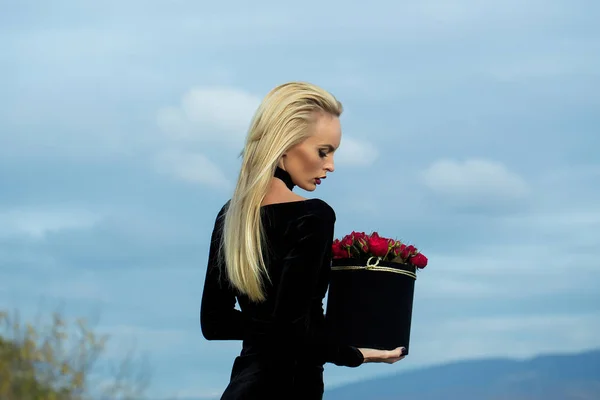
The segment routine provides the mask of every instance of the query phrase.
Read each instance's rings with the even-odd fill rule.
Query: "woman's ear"
[[[280,168],[285,170],[284,164],[284,160],[286,156],[285,152],[280,159],[277,165],[280,167]]]

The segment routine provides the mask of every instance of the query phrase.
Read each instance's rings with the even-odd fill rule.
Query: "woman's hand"
[[[405,351],[404,347],[399,347],[393,350],[382,350],[367,348],[359,348],[364,358],[364,363],[385,363],[392,364],[404,358],[403,352]]]

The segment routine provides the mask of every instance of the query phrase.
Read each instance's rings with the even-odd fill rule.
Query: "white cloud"
[[[367,166],[372,164],[379,156],[379,152],[373,144],[365,140],[348,137],[344,135],[338,149],[335,154],[335,162],[340,165],[347,166]]]
[[[597,348],[600,344],[600,339],[597,333],[600,328],[600,314],[596,312],[588,313],[517,315],[504,315],[480,317],[459,317],[450,308],[447,319],[421,320],[418,314],[414,315],[411,330],[410,354],[406,359],[393,366],[372,364],[355,370],[349,370],[337,368],[325,368],[326,383],[329,388],[374,377],[411,370],[415,368],[465,360],[496,357],[522,359],[533,357],[539,354],[578,352]]]
[[[156,163],[158,170],[186,182],[199,183],[221,188],[230,188],[232,185],[219,166],[202,154],[208,151],[210,145],[214,145],[229,154],[231,147],[241,151],[250,122],[260,103],[261,99],[247,92],[232,87],[214,87],[204,88],[193,88],[183,95],[180,106],[169,106],[158,111],[157,122],[174,149],[160,152],[156,157]],[[200,145],[200,152],[190,152],[196,145]]]
[[[600,276],[600,269],[596,267],[600,245],[600,241],[595,233],[600,227],[600,214],[590,213],[569,213],[550,215],[538,215],[503,216],[497,219],[499,226],[507,237],[498,236],[497,227],[493,221],[489,220],[489,230],[495,232],[490,241],[473,246],[467,253],[449,254],[424,252],[429,258],[429,265],[419,274],[417,296],[429,299],[477,299],[488,301],[496,299],[524,299],[570,293],[576,291],[580,294],[594,295]],[[499,238],[495,243],[492,238]]]
[[[514,200],[526,197],[531,190],[525,180],[515,173],[510,171],[501,163],[493,161],[480,159],[472,159],[461,162],[447,159],[435,162],[422,173],[422,178],[425,185],[435,193],[452,198],[456,198],[469,202],[473,200],[488,199],[497,199]]]
[[[74,276],[67,279],[63,276],[53,276],[49,278],[41,288],[38,288],[37,294],[46,297],[57,299],[72,301],[76,301],[89,300],[95,302],[105,302],[111,300],[107,292],[106,287],[101,286],[95,273],[90,271],[85,271],[80,272],[75,270],[70,272]]]
[[[257,96],[235,88],[193,88],[184,95],[179,107],[167,107],[158,111],[158,124],[171,138],[179,140],[219,143],[241,147],[252,118],[261,101]]]
[[[445,270],[441,272],[427,271],[419,272],[416,296],[423,300],[433,300],[450,301],[466,299],[484,301],[492,301],[499,298],[506,300],[520,299],[524,301],[533,298],[548,295],[569,293],[576,290],[582,293],[594,293],[595,284],[600,276],[597,272],[581,269],[575,277],[568,271],[553,270],[550,266],[547,271],[540,269],[536,271],[517,271],[516,268],[508,271],[501,268],[493,269],[484,264],[482,273],[473,272],[467,273],[454,271],[451,265],[438,264],[438,267],[448,267],[450,271]],[[577,266],[571,265],[571,270],[575,270]]]
[[[526,315],[505,315],[489,317],[453,318],[442,321],[434,321],[435,329],[431,330],[429,324],[417,322],[415,328],[415,342],[411,344],[413,352],[418,358],[417,363],[422,364],[440,363],[458,359],[501,356],[500,357],[528,358],[540,353],[575,352],[597,347],[600,341],[595,333],[600,329],[600,317],[599,313],[572,314]]]
[[[463,330],[466,328],[470,331],[488,331],[510,333],[518,333],[524,330],[540,330],[544,331],[552,328],[558,325],[571,327],[576,326],[583,327],[590,322],[595,322],[595,325],[600,325],[600,321],[598,313],[592,313],[590,314],[577,314],[523,315],[516,315],[487,317],[467,318],[459,320],[448,320],[439,325],[445,329],[450,330]]]
[[[204,184],[219,188],[231,188],[231,183],[220,168],[214,163],[202,154],[175,150],[161,152],[157,157],[157,167],[160,172],[171,175],[177,179],[187,182]]]
[[[117,348],[125,341],[128,342],[134,341],[138,344],[140,349],[145,351],[152,349],[154,353],[168,353],[176,349],[180,349],[179,344],[193,341],[197,336],[198,333],[183,329],[162,328],[158,329],[132,325],[114,325],[112,326],[104,325],[98,328],[98,332],[114,337],[118,343],[114,343],[115,347],[111,348],[112,352],[107,355],[110,357],[122,357]]]
[[[565,295],[574,291],[584,294],[593,295],[600,274],[587,268],[577,269],[577,265],[570,264],[570,271],[556,270],[549,266],[547,270],[538,267],[536,271],[528,270],[522,271],[515,270],[491,269],[485,265],[480,266],[485,270],[481,273],[473,272],[467,273],[454,271],[452,265],[437,264],[438,269],[448,267],[451,271],[423,271],[419,273],[417,288],[415,295],[420,301],[439,301],[448,302],[464,300],[472,300],[486,302],[492,302],[497,299],[526,301],[536,298],[561,294]]]
[[[85,210],[77,209],[58,209],[37,207],[35,208],[16,208],[3,211],[0,211],[0,237],[5,236],[24,235],[36,238],[43,238],[47,233],[68,229],[84,229],[92,227],[102,219],[102,216],[96,213]]]
[[[517,216],[508,216],[500,222],[509,229],[532,229],[538,232],[561,234],[569,231],[569,242],[575,242],[572,237],[583,230],[585,234],[592,234],[591,229],[600,229],[600,209],[577,209],[575,210],[563,210],[551,212],[540,212]],[[587,239],[600,240],[597,236],[592,236]]]

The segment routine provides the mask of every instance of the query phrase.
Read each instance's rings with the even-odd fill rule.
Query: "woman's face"
[[[334,163],[333,156],[340,144],[341,138],[341,127],[339,118],[329,114],[320,114],[315,122],[313,126],[313,132],[311,136],[302,142],[292,147],[284,154],[280,166],[288,172],[297,186],[307,191],[313,191],[321,182],[326,176],[327,172],[334,172]]]

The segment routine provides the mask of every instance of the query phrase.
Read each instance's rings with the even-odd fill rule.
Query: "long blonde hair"
[[[242,164],[235,189],[225,214],[220,250],[230,284],[255,303],[265,301],[264,278],[270,280],[263,255],[263,249],[265,242],[261,216],[261,204],[268,190],[279,160],[288,149],[301,142],[312,134],[311,128],[319,113],[326,113],[339,117],[343,110],[342,104],[331,94],[316,85],[302,82],[290,82],[276,87],[267,94],[258,108],[252,120],[241,156]]]

